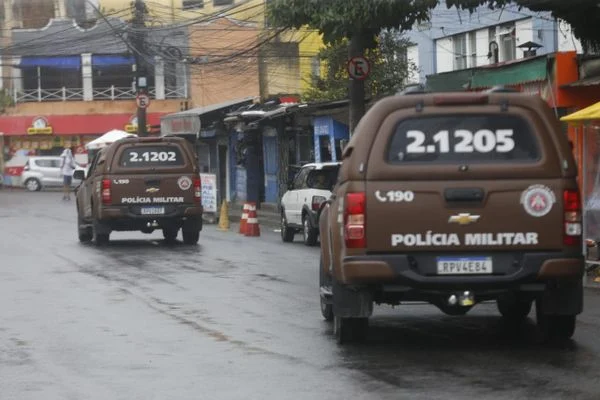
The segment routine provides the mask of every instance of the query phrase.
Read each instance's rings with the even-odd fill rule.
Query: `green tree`
[[[466,9],[473,11],[480,6],[488,6],[491,8],[500,8],[510,4],[514,4],[538,12],[546,11],[552,13],[553,17],[562,19],[571,25],[574,35],[579,39],[586,50],[600,50],[600,29],[597,28],[600,23],[600,3],[595,0],[446,0],[446,4],[448,8],[455,6],[461,9]]]
[[[416,66],[406,59],[406,50],[410,43],[406,38],[401,37],[397,30],[383,30],[377,38],[377,46],[365,51],[365,57],[371,61],[371,72],[368,79],[365,83],[365,91],[366,97],[374,98],[395,93],[402,89],[406,80],[410,73],[416,70]],[[306,101],[317,101],[338,100],[348,98],[347,50],[349,40],[343,39],[325,47],[319,54],[320,60],[324,62],[326,73],[322,76],[313,76],[312,86],[303,94]]]
[[[270,23],[279,27],[298,28],[305,26],[316,29],[323,35],[324,41],[328,44],[334,44],[347,39],[348,43],[347,59],[356,56],[365,56],[365,50],[374,48],[376,44],[376,38],[383,29],[397,29],[401,31],[410,30],[415,23],[427,20],[429,16],[429,11],[438,4],[438,0],[416,0],[412,1],[400,0],[269,0],[267,10]],[[348,89],[350,101],[350,127],[351,133],[365,111],[365,86],[363,80],[350,80]]]

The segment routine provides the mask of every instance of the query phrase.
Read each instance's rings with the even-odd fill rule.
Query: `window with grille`
[[[459,70],[467,68],[467,45],[466,34],[462,34],[453,37],[454,69],[455,70]]]
[[[215,6],[219,6],[230,5],[234,4],[234,0],[213,0],[213,5]]]
[[[182,3],[182,10],[200,9],[204,8],[204,0],[183,0]]]

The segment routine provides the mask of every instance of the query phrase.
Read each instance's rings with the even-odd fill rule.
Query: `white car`
[[[62,158],[58,156],[30,156],[24,168],[21,178],[24,187],[30,191],[39,191],[46,187],[63,187],[63,177],[61,171]],[[74,179],[72,181],[72,186],[74,187],[78,186],[82,181]],[[77,165],[76,169],[86,170],[82,167]]]
[[[332,194],[332,189],[336,185],[340,162],[327,162],[325,163],[310,163],[303,166],[289,185],[289,189],[285,193],[281,200],[281,237],[284,242],[292,242],[296,233],[303,232],[303,242],[308,246],[314,246],[317,242],[319,231],[319,219],[322,207]]]

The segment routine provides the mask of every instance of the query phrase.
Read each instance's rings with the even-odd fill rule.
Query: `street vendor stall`
[[[137,137],[137,135],[125,132],[125,131],[114,129],[96,139],[92,141],[85,145],[87,152],[88,150],[88,155],[91,165],[91,162],[99,150],[109,145],[118,140],[129,137]]]

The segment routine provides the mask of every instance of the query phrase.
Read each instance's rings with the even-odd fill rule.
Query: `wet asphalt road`
[[[587,290],[585,309],[572,342],[554,349],[539,344],[533,319],[521,329],[505,325],[492,305],[480,305],[465,317],[448,317],[431,306],[377,307],[367,345],[339,347],[334,342],[331,326],[320,318],[317,285],[317,251],[298,242],[284,245],[276,233],[263,230],[261,238],[245,238],[233,232],[218,232],[215,226],[206,226],[198,246],[165,245],[160,234],[113,233],[109,247],[99,249],[77,243],[75,205],[60,201],[61,193],[0,192],[0,399],[80,400],[85,399],[398,399],[600,399],[600,291]]]

